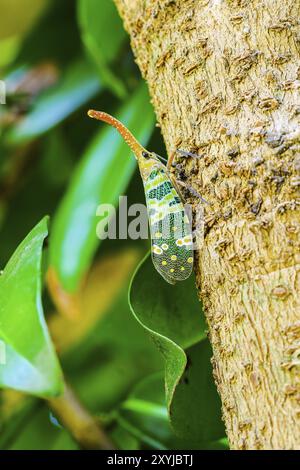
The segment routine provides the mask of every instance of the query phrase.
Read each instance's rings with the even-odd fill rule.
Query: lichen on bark
[[[148,84],[153,104],[169,155],[177,148],[197,153],[200,158],[181,159],[173,171],[185,171],[189,182],[209,203],[205,208],[205,243],[197,255],[196,275],[200,296],[204,301],[213,351],[214,376],[222,401],[223,414],[231,447],[235,449],[300,449],[300,273],[300,217],[300,125],[300,36],[299,23],[300,3],[292,0],[159,0],[115,0],[129,34],[138,65]],[[196,211],[198,202],[192,198]]]

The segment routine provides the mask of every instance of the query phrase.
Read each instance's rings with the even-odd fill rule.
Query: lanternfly
[[[116,128],[132,150],[137,160],[144,187],[149,219],[151,242],[151,251],[153,263],[157,270],[167,282],[174,284],[178,281],[183,281],[189,277],[193,269],[193,245],[191,225],[173,179],[167,167],[161,162],[156,154],[148,151],[144,148],[140,144],[126,127],[118,120],[106,113],[98,111],[90,110],[87,116],[105,122]]]

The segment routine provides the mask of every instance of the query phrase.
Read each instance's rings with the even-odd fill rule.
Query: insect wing
[[[144,183],[146,200],[148,210],[151,241],[151,253],[154,266],[166,281],[172,284],[187,279],[190,275],[193,269],[193,243],[191,226],[183,204],[163,165],[156,165],[156,168],[151,171],[147,179]]]

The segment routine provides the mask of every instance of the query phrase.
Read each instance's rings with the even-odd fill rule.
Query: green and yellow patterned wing
[[[146,202],[148,210],[151,241],[151,249],[153,264],[157,270],[167,282],[174,284],[178,281],[183,281],[189,277],[193,269],[193,243],[191,226],[183,204],[176,190],[169,177],[165,166],[156,162],[153,168],[149,173],[147,179],[143,180],[145,191]]]

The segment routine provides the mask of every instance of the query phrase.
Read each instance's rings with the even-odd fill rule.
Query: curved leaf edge
[[[159,347],[158,349],[162,354],[165,360],[165,378],[166,396],[167,408],[169,419],[172,426],[172,412],[171,414],[172,401],[177,387],[182,379],[188,363],[187,355],[184,349],[179,345],[168,337],[163,335],[152,329],[143,323],[134,309],[132,303],[131,298],[133,285],[135,281],[136,277],[144,263],[147,261],[150,256],[151,256],[149,251],[138,265],[132,277],[129,285],[128,294],[128,301],[130,309],[133,315],[137,321],[150,335],[150,336],[155,344],[157,340],[167,345],[167,344],[173,348],[177,358],[181,361],[181,365],[178,371],[177,377],[169,391],[167,388],[166,374],[168,366],[172,361],[168,356],[163,353]],[[188,346],[189,347],[193,346],[207,339],[204,337],[199,340],[194,341],[193,343]],[[174,429],[175,434],[177,429]],[[175,360],[172,362],[177,362]]]

